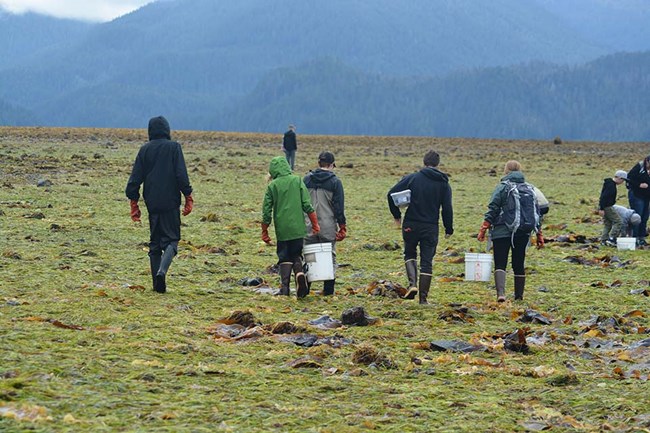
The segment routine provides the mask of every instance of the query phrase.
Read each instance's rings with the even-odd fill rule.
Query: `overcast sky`
[[[69,18],[96,21],[108,21],[137,9],[145,4],[153,2],[155,0],[0,0],[0,5],[11,12],[17,13],[32,12],[50,15],[61,18]]]

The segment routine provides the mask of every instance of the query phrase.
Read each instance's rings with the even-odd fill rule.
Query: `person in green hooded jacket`
[[[281,284],[280,295],[290,295],[289,287],[292,271],[294,272],[297,289],[297,298],[303,298],[309,293],[309,287],[303,270],[302,259],[303,239],[306,234],[306,226],[303,214],[307,214],[312,225],[312,235],[317,234],[320,230],[316,213],[312,207],[310,194],[301,177],[292,174],[290,166],[285,157],[279,156],[272,159],[269,166],[269,173],[272,179],[266,190],[263,203],[262,218],[262,240],[269,245],[273,244],[268,232],[268,228],[273,220],[277,243],[277,251]]]

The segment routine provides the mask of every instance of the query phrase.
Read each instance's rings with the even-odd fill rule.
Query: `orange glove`
[[[485,241],[485,235],[487,230],[491,227],[491,223],[489,221],[485,220],[481,226],[478,233],[477,240],[481,242]]]
[[[136,222],[140,222],[141,214],[141,212],[137,200],[130,200],[130,205],[131,209],[130,214],[132,221]]]
[[[191,194],[185,197],[185,204],[182,213],[183,217],[188,215],[192,212],[193,208],[193,204],[194,202],[192,194]]]
[[[262,230],[262,234],[261,238],[267,245],[271,245],[272,241],[269,235],[268,231],[269,225],[264,223],[262,223],[261,226]]]
[[[339,230],[336,235],[335,240],[337,241],[341,241],[346,238],[347,231],[346,228],[346,224],[339,224]]]
[[[320,231],[320,227],[318,221],[316,212],[312,212],[308,214],[312,227],[312,235],[317,235]]]
[[[539,249],[543,248],[545,244],[543,235],[541,229],[537,232],[536,237],[536,245],[537,249]]]

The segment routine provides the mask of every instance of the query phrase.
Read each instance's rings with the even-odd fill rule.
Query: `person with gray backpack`
[[[534,186],[526,182],[519,161],[512,160],[505,163],[504,176],[499,184],[494,190],[477,237],[480,242],[485,240],[487,231],[489,228],[493,247],[493,254],[495,266],[494,276],[497,296],[497,302],[505,302],[506,268],[510,252],[512,252],[512,268],[514,272],[514,294],[515,300],[523,300],[526,279],[525,270],[525,262],[526,252],[532,232],[536,233],[537,248],[541,248],[545,245],[540,223],[540,212],[534,190]]]

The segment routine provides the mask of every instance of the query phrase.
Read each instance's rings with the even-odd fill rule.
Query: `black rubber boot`
[[[297,298],[300,299],[306,297],[309,293],[309,286],[305,275],[303,269],[302,262],[299,260],[293,263],[293,268],[297,289]]]
[[[516,300],[523,300],[523,295],[524,293],[526,276],[524,275],[515,275],[514,279],[515,299]]]
[[[288,296],[290,295],[290,290],[289,286],[290,284],[293,263],[289,262],[284,262],[279,264],[279,271],[281,283],[280,291],[279,295]]]
[[[328,296],[334,295],[335,287],[335,280],[328,280],[323,282],[323,295]]]
[[[498,269],[494,271],[494,275],[497,297],[497,302],[505,302],[506,298],[505,294],[506,276],[506,270]]]
[[[427,298],[429,292],[432,279],[432,275],[423,273],[420,275],[419,288],[419,304],[424,305],[428,304]]]
[[[156,290],[156,276],[160,267],[161,259],[161,255],[159,254],[155,255],[149,254],[150,263],[151,275],[152,277],[153,289]]]
[[[417,264],[414,259],[410,259],[405,262],[405,266],[409,287],[407,292],[404,296],[404,299],[415,299],[418,293],[417,276]]]
[[[173,259],[177,252],[177,248],[171,244],[165,248],[161,257],[160,266],[156,274],[154,286],[154,290],[159,293],[166,293],[166,275],[173,260]]]

